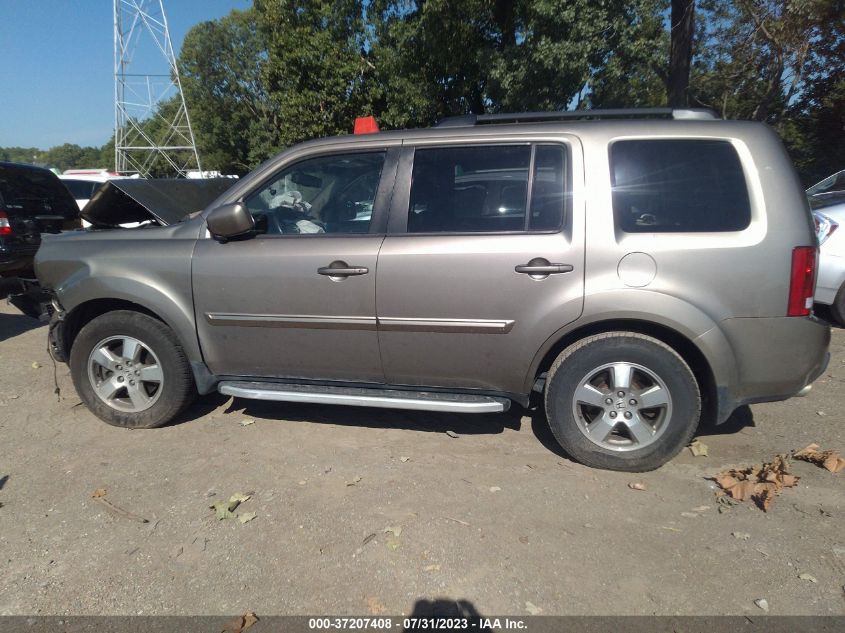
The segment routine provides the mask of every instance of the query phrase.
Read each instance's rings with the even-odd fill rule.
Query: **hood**
[[[123,178],[110,180],[100,187],[80,213],[81,217],[96,227],[115,227],[119,225],[154,220],[163,226],[179,222],[192,213],[203,209],[216,198],[236,183],[238,179],[228,178],[198,179],[149,179]]]

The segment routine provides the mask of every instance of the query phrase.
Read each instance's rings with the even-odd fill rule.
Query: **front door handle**
[[[368,274],[369,270],[367,267],[361,267],[349,266],[346,262],[340,261],[333,261],[329,266],[317,268],[318,274],[331,277],[345,277]]]
[[[573,271],[574,267],[568,264],[555,263],[551,263],[547,260],[543,258],[534,258],[526,264],[515,266],[515,272],[523,274],[527,274],[533,276],[545,276],[553,274],[567,273]]]

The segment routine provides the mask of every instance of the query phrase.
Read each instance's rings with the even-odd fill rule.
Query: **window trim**
[[[287,161],[262,179],[254,186],[237,198],[237,202],[245,204],[245,200],[262,189],[285,171],[303,162],[317,158],[355,154],[368,154],[381,153],[385,155],[373,205],[373,211],[367,232],[357,233],[319,233],[257,234],[251,239],[275,239],[354,238],[378,236],[385,236],[387,229],[388,215],[395,182],[401,147],[396,145],[356,148],[332,148],[327,151],[314,152],[299,156],[290,161]]]
[[[557,138],[545,140],[529,139],[516,139],[500,140],[484,138],[476,142],[465,140],[444,143],[440,142],[425,143],[417,142],[403,146],[399,161],[387,226],[387,236],[429,237],[438,236],[458,236],[465,237],[539,235],[552,235],[564,232],[574,208],[573,146],[571,142]],[[501,147],[503,146],[527,146],[531,148],[530,156],[526,203],[525,223],[522,230],[500,231],[445,231],[411,232],[407,230],[410,211],[410,197],[415,153],[417,149],[440,149],[482,147]],[[534,169],[536,149],[539,145],[559,146],[563,149],[566,162],[565,183],[569,185],[569,190],[565,192],[564,207],[560,222],[556,229],[530,230],[526,228],[530,220],[530,206],[533,194]]]

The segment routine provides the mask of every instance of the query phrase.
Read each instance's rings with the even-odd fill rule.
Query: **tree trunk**
[[[695,0],[671,0],[671,38],[669,70],[667,84],[667,100],[670,107],[686,107],[688,103],[688,90],[694,30],[694,6]]]

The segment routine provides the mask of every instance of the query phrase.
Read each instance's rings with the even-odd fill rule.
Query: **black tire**
[[[167,325],[148,315],[132,311],[120,310],[106,313],[92,320],[81,329],[73,343],[70,355],[71,376],[78,394],[90,411],[110,425],[134,429],[159,427],[172,420],[197,397],[190,365],[175,334]],[[131,337],[139,341],[156,356],[162,375],[153,404],[144,410],[132,412],[118,410],[107,404],[95,391],[89,373],[90,356],[100,343],[111,337]]]
[[[634,472],[654,470],[669,461],[687,445],[696,431],[701,415],[701,397],[697,382],[687,363],[670,347],[655,338],[632,332],[609,332],[588,337],[572,345],[560,354],[548,372],[545,393],[545,407],[551,431],[563,449],[576,460],[586,465],[611,470]],[[613,450],[589,439],[574,411],[575,393],[584,378],[596,369],[611,363],[630,363],[645,368],[660,378],[671,397],[671,408],[660,433],[649,443],[638,449],[632,434],[629,440],[623,437],[621,442],[630,441],[630,450]],[[616,417],[616,401],[605,410]],[[649,410],[643,409],[645,415],[651,415]],[[620,427],[624,435],[627,428]]]
[[[830,311],[832,316],[838,325],[845,328],[845,285],[843,285],[837,293],[833,302],[830,307]]]

